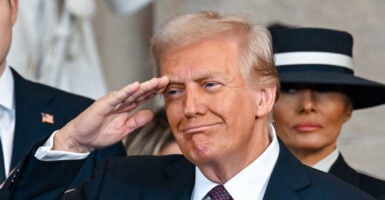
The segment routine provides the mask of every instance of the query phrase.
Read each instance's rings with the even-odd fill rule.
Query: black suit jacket
[[[112,200],[116,199],[151,200],[168,200],[172,199],[181,200],[190,200],[195,181],[195,166],[180,155],[175,155],[159,157],[153,156],[142,156],[115,158],[109,159],[103,164],[97,168],[91,180],[79,187],[74,189],[67,186],[77,169],[82,165],[82,161],[43,162],[34,158],[33,151],[12,176],[12,180],[8,179],[0,194],[5,197],[17,199],[55,199],[59,198],[66,199],[107,199]],[[366,200],[375,199],[358,189],[329,174],[310,168],[300,163],[281,143],[279,157],[271,175],[264,197],[265,200]]]
[[[330,173],[343,180],[359,188],[375,197],[379,199],[383,199],[385,200],[385,181],[371,177],[361,173],[359,173],[349,166],[345,161],[342,155],[340,154],[338,158],[334,164],[332,166],[329,172]]]
[[[41,140],[52,134],[54,131],[59,129],[90,105],[94,101],[88,98],[69,93],[44,85],[27,80],[20,76],[16,71],[11,68],[14,80],[14,92],[16,115],[15,122],[15,128],[11,166],[12,170],[22,159],[26,155],[36,142]],[[87,160],[87,162],[82,171],[74,182],[76,184],[89,176],[96,162],[102,160],[107,157],[114,156],[121,156],[126,154],[122,144],[118,144],[104,150],[95,151]],[[54,116],[54,123],[52,124],[42,122],[42,113],[47,113]]]

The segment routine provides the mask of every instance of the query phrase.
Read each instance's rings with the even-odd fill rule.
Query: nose
[[[198,91],[197,90],[199,89],[192,88],[188,88],[190,89],[186,89],[186,92],[184,100],[184,115],[188,118],[195,118],[204,115],[206,110],[204,103],[204,96]]]
[[[298,104],[298,111],[301,113],[309,113],[316,112],[316,96],[313,90],[309,89],[304,89],[300,91],[300,96]]]

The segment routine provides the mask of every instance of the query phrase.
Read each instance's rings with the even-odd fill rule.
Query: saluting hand
[[[111,92],[97,100],[88,108],[67,124],[55,134],[54,141],[53,150],[57,150],[82,153],[109,146],[121,140],[131,132],[152,120],[154,114],[149,110],[141,110],[135,113],[131,113],[134,109],[147,100],[164,91],[169,82],[167,77],[155,78],[148,81],[141,83],[136,82],[128,85],[120,90]]]

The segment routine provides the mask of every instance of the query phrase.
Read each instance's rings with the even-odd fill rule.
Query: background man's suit
[[[371,194],[376,197],[376,198],[385,200],[385,181],[381,180],[359,173],[349,166],[345,161],[341,154],[340,154],[338,158],[334,164],[332,166],[329,172],[329,173],[334,175],[339,178]]]
[[[12,180],[8,180],[1,192],[8,195],[15,191],[14,199],[26,199],[32,196],[39,199],[54,199],[67,189],[63,199],[116,199],[155,200],[167,199],[190,200],[195,180],[195,166],[183,157],[174,155],[161,157],[153,156],[144,156],[112,158],[97,168],[92,180],[87,184],[74,190],[69,187],[65,187],[70,181],[76,169],[82,165],[82,161],[52,162],[42,162],[33,157],[34,151],[29,156],[18,169],[18,174],[14,175]],[[281,143],[279,157],[268,184],[264,198],[266,200],[323,200],[327,199],[369,200],[374,198],[365,195],[358,189],[330,175],[308,167],[301,164]],[[66,173],[65,177],[59,175]],[[47,171],[42,174],[42,169]],[[31,187],[34,183],[36,186]],[[53,170],[46,170],[56,168]]]
[[[47,86],[29,81],[20,76],[15,70],[11,69],[14,79],[14,83],[16,118],[14,140],[11,165],[12,170],[22,159],[37,141],[44,139],[63,126],[69,121],[75,117],[93,102],[91,99],[72,94]],[[74,184],[89,176],[95,164],[106,157],[113,156],[121,156],[126,154],[122,144],[118,144],[111,147],[101,150],[95,152],[87,159],[87,163],[79,174],[78,178],[74,180]],[[46,113],[52,115],[54,118],[54,123],[42,123],[42,113]],[[4,167],[2,164],[0,168]]]

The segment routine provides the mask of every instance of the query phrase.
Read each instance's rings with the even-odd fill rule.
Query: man
[[[107,89],[103,74],[102,66],[98,52],[98,46],[96,44],[92,22],[96,13],[96,0],[55,0],[51,1],[41,0],[23,0],[19,5],[18,19],[13,27],[12,44],[7,57],[8,64],[25,77],[31,80],[50,85],[54,87],[92,98],[97,98],[106,93]]]
[[[29,81],[23,78],[14,70],[7,65],[6,60],[7,53],[11,44],[12,27],[16,20],[18,8],[18,0],[0,0],[0,102],[0,180],[1,182],[32,147],[37,141],[50,135],[53,131],[58,129],[64,125],[71,119],[77,115],[93,102],[91,99],[64,92],[53,88]],[[92,169],[96,162],[108,156],[118,156],[125,155],[124,149],[122,144],[117,144],[105,150],[97,151],[88,159],[77,179],[74,180],[74,184],[80,181],[85,177],[89,176]]]
[[[276,130],[278,135],[293,154],[304,164],[332,174],[372,195],[377,198],[385,199],[385,181],[374,178],[358,172],[348,165],[337,148],[337,141],[344,123],[349,120],[354,110],[385,104],[385,85],[358,77],[354,75],[352,63],[353,38],[348,32],[321,28],[299,28],[277,27],[271,29],[275,53],[276,63],[281,80],[281,97],[274,107],[274,118]]]
[[[153,38],[152,48],[161,78],[155,78],[141,84],[133,83],[120,90],[112,92],[98,100],[81,114],[62,128],[25,160],[3,187],[2,193],[9,193],[16,199],[40,198],[42,194],[51,199],[61,197],[65,199],[187,199],[199,200],[206,199],[341,199],[373,199],[355,188],[331,176],[303,165],[291,155],[288,151],[277,139],[274,129],[269,122],[269,115],[276,98],[276,91],[279,83],[273,62],[270,35],[264,28],[252,25],[248,20],[238,16],[220,14],[213,12],[184,15],[171,21]],[[166,113],[172,131],[183,155],[161,156],[146,156],[128,157],[110,160],[98,168],[90,181],[77,188],[72,188],[67,186],[77,168],[82,165],[82,158],[95,149],[110,145],[120,140],[135,129],[149,122],[153,115],[151,111],[141,110],[134,114],[129,113],[144,101],[161,92],[164,92]],[[52,161],[58,150],[61,155],[77,154],[72,156],[72,161]],[[36,187],[29,188],[33,183],[38,183]],[[66,172],[65,178],[59,175]]]

